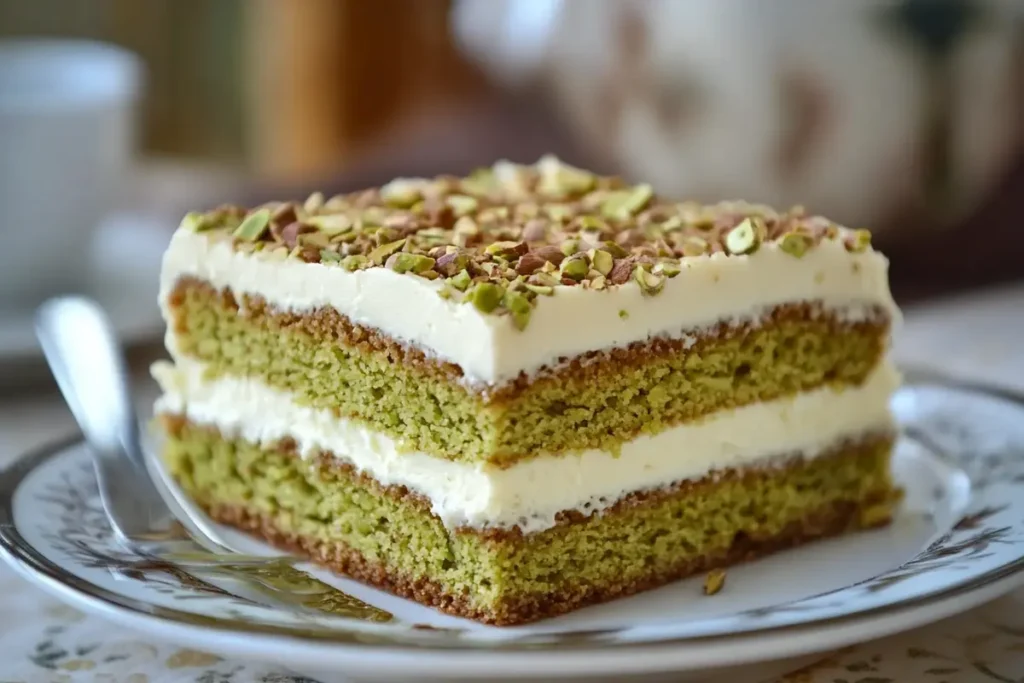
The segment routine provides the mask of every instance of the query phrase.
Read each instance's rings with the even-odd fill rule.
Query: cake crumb
[[[705,577],[704,586],[704,591],[705,595],[716,595],[724,586],[726,578],[726,571],[720,568],[711,570]]]

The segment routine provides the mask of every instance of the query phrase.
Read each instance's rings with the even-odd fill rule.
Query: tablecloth
[[[158,642],[63,605],[14,575],[10,569],[0,566],[0,683],[321,683],[271,666],[246,664],[164,642]],[[1024,589],[976,609],[922,628],[828,654],[814,664],[773,679],[775,683],[1024,683]],[[935,304],[910,311],[897,340],[896,357],[914,367],[937,368],[962,378],[983,381],[1024,393],[1024,287],[1015,287]],[[0,405],[0,466],[32,446],[72,429],[71,418],[55,396]],[[143,401],[150,399],[152,385],[143,385]]]

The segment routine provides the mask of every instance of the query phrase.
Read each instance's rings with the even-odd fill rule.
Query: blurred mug
[[[23,309],[52,294],[80,289],[88,267],[89,244],[100,218],[111,209],[127,173],[135,140],[134,112],[142,76],[137,58],[125,51],[105,44],[71,40],[16,39],[0,41],[0,308]]]

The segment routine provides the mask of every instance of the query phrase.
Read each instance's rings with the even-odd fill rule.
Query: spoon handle
[[[172,518],[170,511],[160,498],[146,472],[139,436],[139,427],[132,402],[125,365],[115,336],[105,314],[96,303],[84,297],[70,296],[50,300],[42,305],[36,314],[36,330],[41,346],[62,394],[83,432],[87,445],[92,453],[102,501],[116,531],[125,541],[134,535],[167,525]]]

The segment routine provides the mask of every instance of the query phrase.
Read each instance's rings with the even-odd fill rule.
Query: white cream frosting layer
[[[775,401],[756,404],[714,415],[700,422],[669,429],[654,436],[642,436],[623,445],[619,455],[597,450],[562,456],[542,455],[501,470],[489,465],[458,463],[420,453],[400,452],[397,442],[356,422],[337,418],[332,413],[295,405],[287,395],[252,378],[203,379],[202,365],[188,360],[175,366],[165,362],[154,365],[154,373],[165,393],[157,405],[157,412],[183,414],[195,422],[216,427],[226,436],[266,445],[288,437],[294,439],[303,457],[327,450],[385,485],[404,485],[430,499],[433,511],[450,527],[519,527],[526,533],[551,527],[559,510],[601,510],[630,492],[660,488],[677,481],[704,477],[715,470],[766,463],[782,454],[800,453],[813,458],[846,436],[893,429],[887,402],[900,381],[897,371],[887,363],[880,365],[861,386],[838,391],[826,388]]]
[[[776,305],[814,300],[855,319],[872,306],[882,306],[895,319],[898,314],[888,289],[887,260],[878,252],[848,253],[839,241],[825,241],[798,259],[769,244],[748,256],[711,255],[682,259],[682,273],[668,281],[660,294],[646,298],[634,282],[602,292],[567,286],[539,302],[525,330],[516,330],[508,316],[483,314],[473,307],[439,297],[440,283],[382,268],[350,272],[338,267],[275,259],[261,252],[246,254],[233,250],[228,240],[212,240],[205,234],[178,229],[164,257],[160,299],[166,311],[167,296],[180,277],[193,276],[236,293],[259,295],[278,308],[299,311],[331,306],[357,324],[366,325],[460,367],[470,383],[494,386],[518,376],[582,353],[621,346],[656,336],[681,337],[720,321],[753,319]],[[168,349],[176,356],[173,334],[168,331]]]

